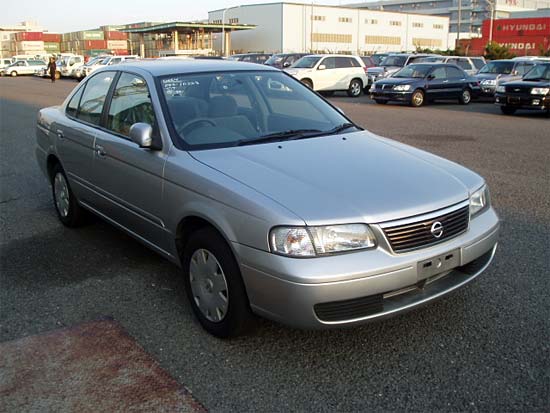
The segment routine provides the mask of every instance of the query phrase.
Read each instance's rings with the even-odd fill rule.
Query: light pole
[[[223,10],[222,15],[222,45],[221,52],[222,56],[225,56],[225,14],[228,9],[229,8],[227,8]]]
[[[490,22],[489,39],[489,43],[493,42],[492,41],[493,35],[494,12],[495,6],[495,0],[486,0],[489,6],[490,10]]]

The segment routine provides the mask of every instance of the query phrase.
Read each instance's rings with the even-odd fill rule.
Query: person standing
[[[56,72],[56,63],[55,58],[51,57],[50,56],[49,62],[47,68],[47,72],[49,72],[51,80],[51,82],[55,82]]]

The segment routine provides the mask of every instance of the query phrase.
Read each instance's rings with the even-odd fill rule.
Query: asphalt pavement
[[[420,108],[373,104],[366,96],[356,99],[339,96],[330,99],[354,121],[373,132],[436,153],[475,170],[487,179],[496,209],[503,220],[499,248],[492,266],[475,282],[437,303],[397,317],[358,328],[326,331],[305,331],[292,329],[264,320],[251,335],[226,342],[206,334],[195,320],[186,299],[179,270],[126,235],[98,219],[77,230],[66,229],[57,221],[49,188],[34,159],[34,131],[37,109],[61,103],[77,82],[62,80],[52,84],[47,79],[28,78],[0,78],[0,343],[108,316],[117,320],[160,365],[191,390],[196,398],[213,412],[364,411],[512,411],[547,412],[550,398],[550,282],[550,120],[539,114],[522,113],[516,116],[503,116],[492,103],[474,103],[464,107],[454,103],[433,104]]]

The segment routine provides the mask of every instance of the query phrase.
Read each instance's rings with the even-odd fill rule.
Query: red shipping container
[[[20,33],[16,33],[16,40],[19,41],[42,41],[43,39],[43,33],[41,32],[18,32]]]
[[[117,49],[113,50],[113,52],[114,55],[122,56],[129,55],[129,54],[128,50],[124,49]]]
[[[106,31],[105,34],[105,39],[108,40],[127,40],[128,37],[127,33],[116,31]]]
[[[84,47],[86,50],[93,49],[106,49],[108,43],[104,40],[85,40],[84,43]]]
[[[43,39],[41,39],[45,42],[51,42],[60,43],[62,40],[61,34],[47,33],[43,33]]]
[[[550,36],[550,17],[542,17],[540,18],[528,18],[506,19],[497,19],[493,21],[493,38],[496,42],[498,38],[517,36]],[[482,34],[484,38],[489,38],[490,24],[490,19],[484,21],[482,27]]]

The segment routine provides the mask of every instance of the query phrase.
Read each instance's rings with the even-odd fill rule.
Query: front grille
[[[314,311],[319,319],[325,321],[330,322],[355,319],[363,317],[383,311],[383,295],[381,294],[353,299],[317,304],[314,305]]]
[[[506,92],[512,94],[530,94],[530,87],[507,86],[506,86],[505,89]]]
[[[433,245],[445,241],[458,235],[466,231],[469,223],[469,206],[467,205],[461,208],[442,215],[423,220],[402,225],[384,227],[383,230],[394,252],[403,252]],[[436,222],[440,222],[443,228],[443,233],[438,239],[432,234],[431,230],[432,226]]]

